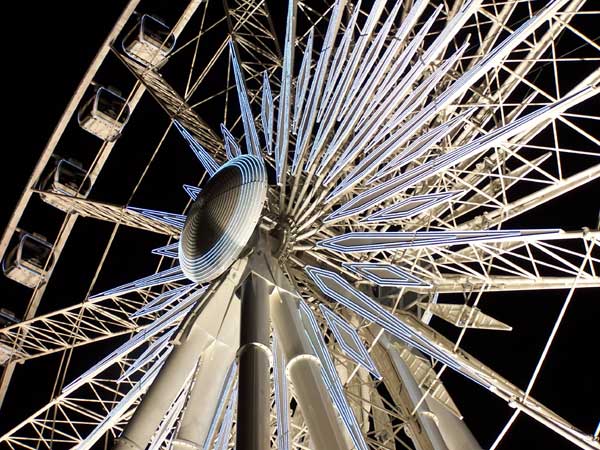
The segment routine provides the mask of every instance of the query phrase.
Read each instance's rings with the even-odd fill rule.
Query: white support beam
[[[435,291],[439,293],[460,293],[483,290],[490,292],[532,290],[570,289],[576,281],[578,288],[596,288],[600,287],[600,277],[587,278],[565,277],[546,277],[527,279],[523,277],[513,276],[491,276],[481,280],[478,280],[473,277],[454,275],[447,275],[441,279],[432,281]]]
[[[486,228],[492,228],[508,220],[532,209],[542,204],[555,198],[559,197],[572,190],[600,178],[600,163],[569,177],[558,181],[553,184],[492,211],[487,212],[461,224],[458,228],[464,230],[480,229],[482,225]]]

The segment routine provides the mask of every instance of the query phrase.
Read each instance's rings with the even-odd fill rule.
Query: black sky
[[[38,157],[80,79],[126,2],[114,0],[110,2],[55,2],[12,2],[3,16],[9,30],[4,37],[3,73],[4,109],[4,158],[1,166],[4,191],[0,213],[0,226],[4,227]],[[598,319],[600,312],[598,289],[577,291],[532,395],[588,433],[592,433],[600,417],[600,396],[598,389]],[[520,387],[525,388],[565,296],[565,291],[532,291],[513,294],[490,294],[485,302],[486,312],[513,326],[512,333],[468,332],[464,347]],[[41,309],[45,312],[79,302],[85,292],[111,229],[109,225],[81,221],[67,248]],[[154,122],[166,127],[167,120],[148,97],[140,106],[147,117],[134,123],[112,156],[92,197],[116,203],[127,201],[127,189],[141,174],[138,162],[145,160],[160,136],[154,131]],[[176,140],[170,144],[171,157],[164,157],[153,166],[147,182],[131,204],[175,211],[182,209],[186,199],[183,190],[174,188],[184,182],[195,183],[200,172],[189,155],[175,152]],[[482,446],[489,446],[512,412],[503,402],[484,390],[447,371],[443,379]],[[18,371],[6,404],[0,412],[0,434],[45,403],[51,389],[58,357],[47,357],[32,362]],[[161,245],[162,239],[144,232],[130,231],[122,233],[109,260],[110,266],[99,279],[97,291],[143,275],[154,269],[157,260],[147,257],[151,248]],[[594,225],[600,199],[600,186],[596,182],[546,206],[522,220],[525,226],[561,227],[571,230]],[[518,419],[500,449],[573,449],[573,445],[523,415]],[[24,307],[29,291],[2,277],[0,281],[1,304],[16,311]],[[106,354],[112,346],[97,345],[79,355],[67,377],[72,378]],[[26,223],[52,231],[57,213],[42,208]],[[88,136],[74,136],[70,141],[80,155],[96,147],[98,142]],[[119,83],[127,74],[117,69]],[[178,180],[162,184],[170,176]]]

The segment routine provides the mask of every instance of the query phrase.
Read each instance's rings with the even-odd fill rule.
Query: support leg
[[[202,355],[198,372],[191,391],[187,406],[182,418],[180,427],[172,446],[173,450],[189,450],[193,448],[202,448],[211,426],[212,416],[209,412],[215,411],[218,407],[219,397],[224,386],[229,368],[234,360],[237,347],[228,345],[220,340],[216,340]]]
[[[179,393],[188,377],[206,348],[224,333],[239,326],[240,305],[234,293],[245,270],[247,260],[239,260],[224,278],[216,282],[186,318],[177,335],[177,343],[155,380],[130,420],[122,434],[115,444],[114,450],[141,450],[145,449],[162,420],[167,410]],[[234,349],[237,345],[237,340],[233,344]]]
[[[252,273],[244,283],[241,298],[240,347],[238,354],[239,373],[236,446],[237,450],[263,450],[270,447],[270,403],[270,385],[269,336],[270,332],[269,315],[269,293],[271,289],[266,280]]]
[[[294,387],[295,394],[308,427],[312,442],[316,450],[347,450],[352,447],[344,432],[344,426],[338,416],[323,382],[320,362],[309,346],[299,314],[297,301],[295,297],[281,290],[275,289],[271,302],[271,311],[274,327],[283,352],[288,362],[286,369],[287,375]]]

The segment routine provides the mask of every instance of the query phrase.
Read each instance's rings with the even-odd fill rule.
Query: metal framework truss
[[[83,303],[0,329],[0,350],[11,365],[51,353],[66,352],[59,373],[66,373],[71,356],[86,344],[121,336],[122,344],[66,386],[58,385],[50,402],[0,438],[10,448],[91,448],[99,443],[125,448],[226,450],[235,446],[245,406],[237,403],[249,386],[240,357],[248,352],[267,365],[269,410],[258,421],[269,430],[269,445],[280,450],[321,450],[417,448],[421,450],[475,450],[482,447],[464,424],[458,396],[444,385],[443,372],[453,370],[506,402],[515,412],[490,448],[497,448],[519,413],[528,416],[583,449],[600,449],[599,431],[581,430],[530,395],[577,288],[600,288],[600,224],[582,224],[579,230],[560,230],[561,218],[545,220],[549,228],[531,227],[534,209],[600,177],[597,99],[600,88],[600,46],[590,35],[589,20],[600,17],[593,0],[511,1],[376,0],[371,2],[289,0],[284,18],[267,0],[227,0],[220,2],[191,1],[171,32],[184,38],[160,67],[145,67],[118,51],[114,40],[125,24],[120,22],[108,45],[136,78],[135,103],[146,89],[169,117],[166,133],[174,126],[211,178],[234,158],[250,155],[271,182],[253,246],[208,286],[189,283],[177,261],[186,214],[112,205],[78,197],[38,191],[48,202],[67,212],[71,227],[80,215],[170,236],[168,242],[151,253],[174,265],[89,297]],[[509,333],[512,327],[486,313],[486,293],[560,289],[566,296],[526,389],[522,389],[460,347],[471,328]],[[263,341],[239,344],[246,298],[268,300],[273,327]],[[203,198],[202,180],[182,180],[191,202]],[[435,316],[459,328],[454,341],[440,333]],[[184,35],[183,26],[194,17],[196,28]],[[274,30],[286,25],[281,44]]]

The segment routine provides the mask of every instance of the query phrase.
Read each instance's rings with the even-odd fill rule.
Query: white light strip
[[[148,218],[159,221],[166,224],[174,226],[179,229],[183,228],[186,219],[185,215],[149,209],[133,207],[127,207],[126,210],[135,212],[140,214]]]
[[[198,195],[202,190],[201,188],[194,186],[189,185],[184,183],[183,187],[185,191],[192,200],[194,201],[196,200]]]
[[[261,118],[266,145],[267,152],[270,156],[273,151],[273,139],[274,117],[274,104],[272,92],[269,80],[268,73],[264,70],[263,75],[262,102],[261,105]]]
[[[219,165],[212,157],[204,148],[180,122],[175,119],[173,122],[176,128],[188,143],[190,147],[209,175],[211,176],[219,169]]]
[[[286,371],[286,359],[278,343],[277,337],[273,335],[272,342],[273,370],[276,413],[277,429],[277,450],[289,450],[289,408],[288,389]]]
[[[317,247],[327,248],[342,253],[355,253],[416,248],[463,244],[479,242],[484,243],[515,240],[519,241],[528,238],[555,235],[562,231],[558,229],[535,230],[497,230],[475,231],[429,231],[407,232],[351,232],[335,236],[318,242]]]
[[[381,380],[382,376],[378,371],[371,357],[365,348],[355,329],[343,319],[336,314],[324,305],[320,303],[319,307],[330,329],[333,333],[342,350],[355,362],[366,369],[376,378]],[[351,339],[351,343],[348,342],[344,334],[341,333],[345,333]]]
[[[329,221],[349,217],[360,213],[368,209],[406,189],[476,154],[480,154],[522,132],[535,129],[539,125],[557,116],[571,107],[597,94],[600,89],[596,87],[590,86],[569,96],[564,97],[553,104],[541,108],[536,111],[496,129],[482,136],[459,148],[437,157],[398,176],[363,192],[342,206],[325,220]],[[344,186],[326,199],[330,201],[342,194],[350,186]],[[354,180],[355,183],[360,180]]]
[[[259,139],[250,105],[248,98],[245,81],[241,66],[239,62],[234,42],[233,39],[230,43],[230,51],[237,90],[247,148],[247,152],[257,157],[262,158]]]
[[[432,288],[431,284],[424,281],[405,270],[397,266],[383,263],[342,263],[342,266],[351,270],[362,277],[375,283],[379,286],[406,287],[415,287]]]
[[[292,126],[293,134],[297,133],[300,116],[305,99],[310,79],[310,72],[312,64],[312,59],[314,35],[314,28],[311,28],[305,49],[299,73],[296,80],[296,91],[294,105],[294,113]]]
[[[223,136],[225,148],[227,156],[230,161],[242,154],[241,150],[235,138],[227,128],[224,124],[220,124],[220,129]]]
[[[360,221],[364,223],[373,223],[382,222],[386,223],[393,220],[407,219],[423,212],[439,204],[449,200],[453,197],[463,193],[462,191],[454,191],[452,192],[438,192],[410,197],[397,203],[391,205],[368,216]]]
[[[178,242],[177,242],[153,249],[151,253],[156,255],[161,256],[167,257],[173,259],[178,259]]]
[[[178,265],[173,267],[140,279],[124,284],[103,292],[90,297],[90,301],[92,299],[97,300],[114,296],[117,296],[162,284],[182,280],[186,278]]]
[[[323,380],[334,404],[335,404],[346,427],[354,445],[359,450],[368,450],[368,448],[360,427],[357,422],[355,415],[344,394],[342,385],[328,350],[321,336],[321,331],[311,310],[305,302],[299,301],[299,310],[306,334],[313,350],[321,362]]]

